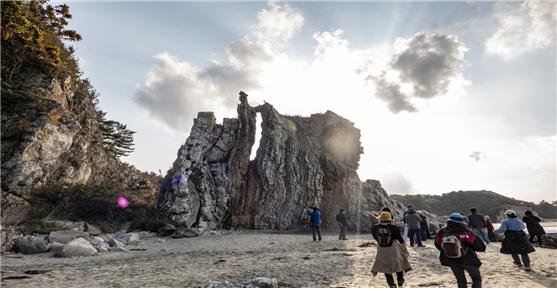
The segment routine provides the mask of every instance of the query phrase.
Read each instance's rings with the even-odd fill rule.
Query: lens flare
[[[117,202],[118,207],[123,208],[127,208],[129,206],[129,202],[127,198],[126,197],[122,195],[123,196],[118,197]]]

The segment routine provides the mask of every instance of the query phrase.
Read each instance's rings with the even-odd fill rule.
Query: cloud
[[[378,73],[371,73],[365,77],[374,82],[377,96],[388,103],[389,108],[392,112],[397,113],[403,111],[414,112],[418,110],[410,100],[412,98],[418,98],[427,99],[447,94],[452,82],[458,80],[463,80],[462,71],[464,60],[464,55],[467,49],[464,45],[456,36],[435,34],[418,33],[413,36],[405,39],[401,38],[397,39],[394,45],[395,51],[386,67]]]
[[[415,190],[413,184],[406,176],[399,172],[391,172],[384,175],[381,180],[382,185],[389,193],[394,194],[406,194],[411,193]]]
[[[147,75],[145,80],[138,86],[134,96],[134,101],[156,119],[162,122],[172,129],[181,131],[190,129],[194,118],[199,111],[215,111],[219,113],[231,112],[237,104],[237,98],[235,94],[241,90],[253,90],[260,87],[260,77],[277,56],[275,49],[281,46],[296,33],[300,30],[303,24],[303,16],[296,10],[291,8],[286,4],[281,6],[274,3],[269,3],[270,8],[260,11],[257,16],[258,21],[251,29],[250,34],[235,41],[226,48],[224,60],[220,61],[212,61],[206,68],[199,68],[186,61],[180,60],[176,57],[163,53],[155,56],[156,64]]]
[[[556,34],[557,2],[551,1],[536,1],[530,0],[524,2],[520,7],[502,12],[497,15],[499,26],[495,33],[485,41],[485,51],[490,54],[502,57],[507,60],[521,55],[534,50],[546,48],[555,44]]]
[[[477,162],[481,160],[484,156],[483,155],[480,151],[474,151],[468,156],[473,159]]]
[[[253,34],[257,37],[258,40],[265,42],[283,42],[292,38],[296,33],[300,31],[304,23],[304,18],[300,12],[290,7],[289,5],[285,4],[281,6],[273,2],[269,2],[270,10],[264,9],[257,14],[258,23],[252,27]]]

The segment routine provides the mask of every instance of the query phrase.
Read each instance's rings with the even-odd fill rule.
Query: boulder
[[[557,248],[557,233],[550,233],[542,236],[543,241],[543,245],[544,247],[553,248]]]
[[[200,235],[200,232],[196,229],[190,229],[182,228],[178,228],[174,233],[172,236],[174,238],[189,238],[196,237]]]
[[[108,234],[104,237],[105,239],[105,240],[109,245],[111,248],[115,247],[119,247],[123,248],[125,245],[124,243],[119,240],[115,239],[112,235]]]
[[[113,236],[113,238],[117,240],[126,244],[137,244],[140,242],[139,235],[136,233],[121,233]]]
[[[50,252],[52,252],[56,254],[60,252],[64,248],[65,244],[58,242],[53,242],[49,244],[50,248]]]
[[[64,246],[60,252],[55,255],[61,257],[71,257],[90,256],[94,255],[98,252],[93,245],[83,238],[79,237],[69,242]]]
[[[17,238],[13,242],[13,251],[17,253],[28,254],[36,254],[41,253],[48,252],[50,248],[48,244],[44,239],[31,236],[26,236]]]
[[[56,231],[50,232],[49,236],[48,237],[49,242],[54,242],[67,243],[78,238],[84,237],[88,237],[89,233],[83,231],[73,230],[69,230],[65,231]]]
[[[84,228],[84,230],[90,234],[91,235],[98,236],[96,235],[101,235],[102,233],[100,229],[100,228],[97,227],[88,223],[85,223]]]
[[[243,284],[233,283],[226,281],[220,282],[214,281],[211,282],[210,281],[206,288],[242,288],[244,287]]]
[[[250,288],[278,288],[278,283],[276,279],[275,278],[263,277],[257,277],[247,281],[247,287]]]
[[[110,250],[110,245],[106,242],[104,238],[100,236],[96,236],[94,237],[90,237],[86,238],[93,247],[99,252],[106,252]]]

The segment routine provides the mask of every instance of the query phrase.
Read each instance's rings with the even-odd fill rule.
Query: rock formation
[[[90,90],[87,83],[69,76],[63,80],[34,71],[28,71],[24,79],[17,88],[2,88],[2,163],[1,167],[2,193],[2,224],[6,225],[20,223],[30,217],[32,208],[33,192],[42,188],[57,185],[71,186],[91,184],[101,184],[108,181],[147,199],[154,200],[157,180],[154,176],[143,173],[111,156],[103,148],[97,112],[94,101],[94,95]]]
[[[164,179],[158,206],[167,213],[176,225],[186,228],[196,228],[206,224],[209,228],[234,227],[286,230],[299,228],[308,222],[306,212],[309,207],[316,206],[322,210],[324,228],[336,228],[335,216],[341,208],[347,209],[351,218],[350,223],[353,229],[369,227],[373,214],[383,206],[388,206],[400,217],[403,211],[401,203],[391,200],[378,181],[370,180],[361,182],[356,171],[363,148],[360,143],[360,131],[348,120],[330,111],[323,114],[314,114],[308,117],[282,115],[268,103],[255,107],[248,105],[246,93],[240,92],[240,103],[237,108],[238,118],[225,119],[222,125],[217,124],[212,112],[200,112],[195,120],[190,135],[178,152],[178,157]],[[262,134],[255,159],[250,161],[250,152],[255,140],[256,113],[262,114]]]

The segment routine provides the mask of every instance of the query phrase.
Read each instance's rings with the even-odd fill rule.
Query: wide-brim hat
[[[376,218],[381,222],[385,222],[392,221],[392,217],[391,213],[387,212],[383,211],[385,212],[381,212],[379,216]]]

